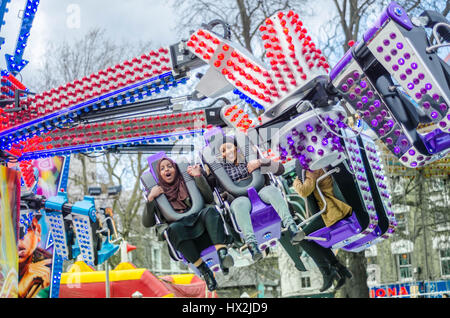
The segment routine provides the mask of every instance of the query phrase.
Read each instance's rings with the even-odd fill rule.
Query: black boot
[[[341,278],[334,267],[329,265],[320,267],[319,268],[322,273],[323,277],[323,284],[320,290],[320,292],[322,292],[328,289],[332,286],[334,280],[340,280]]]
[[[345,284],[346,280],[345,276],[340,276],[339,274],[340,278],[337,281],[337,282],[334,288],[336,290],[340,289],[344,284]]]
[[[228,273],[228,269],[232,267],[234,265],[234,261],[232,257],[228,252],[226,248],[222,248],[217,251],[220,263],[220,267],[222,271],[225,275],[226,274]]]
[[[251,255],[254,262],[256,262],[262,259],[263,257],[263,256],[256,243],[248,243],[247,245]]]
[[[217,286],[217,283],[214,277],[214,275],[213,273],[207,265],[203,262],[202,264],[197,267],[197,268],[200,272],[206,284],[209,291],[213,291],[216,290]]]
[[[333,265],[333,266],[341,278],[337,281],[337,283],[335,287],[335,290],[337,290],[341,288],[345,283],[346,282],[346,278],[351,279],[352,277],[352,275],[350,271],[343,265],[339,263],[337,263]]]
[[[339,263],[337,263],[333,265],[336,269],[340,276],[344,276],[349,279],[353,278],[352,277],[352,273],[343,265],[338,262]]]

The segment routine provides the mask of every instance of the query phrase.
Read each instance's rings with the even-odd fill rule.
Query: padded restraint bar
[[[247,196],[247,189],[253,187],[258,191],[265,185],[265,179],[260,170],[261,169],[257,169],[251,173],[251,177],[248,184],[242,185],[240,186],[235,184],[226,172],[222,164],[223,160],[220,151],[220,146],[226,142],[230,142],[231,138],[225,135],[219,130],[213,134],[205,134],[205,138],[207,146],[202,150],[201,155],[203,162],[208,165],[214,175],[226,191],[235,196]],[[257,159],[257,153],[251,146],[249,138],[243,133],[237,131],[234,140],[236,141],[237,147],[247,162]]]

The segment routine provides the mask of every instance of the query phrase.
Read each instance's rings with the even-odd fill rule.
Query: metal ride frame
[[[449,80],[450,68],[437,54],[438,48],[448,45],[450,35],[448,22],[436,12],[425,11],[418,21],[410,18],[395,1],[389,4],[374,24],[333,68],[308,34],[298,14],[292,11],[280,12],[265,20],[260,29],[268,64],[263,63],[233,42],[226,22],[214,21],[193,32],[187,40],[154,50],[48,91],[37,94],[32,93],[15,77],[27,63],[22,57],[33,18],[40,1],[28,1],[23,22],[29,32],[19,34],[18,43],[22,49],[13,56],[7,56],[8,70],[1,73],[2,93],[0,103],[0,159],[3,164],[18,162],[26,188],[31,188],[35,180],[31,172],[30,160],[52,156],[99,152],[170,152],[178,141],[200,136],[213,127],[228,127],[244,132],[265,156],[284,162],[298,160],[304,169],[331,168],[329,173],[345,170],[351,174],[362,206],[369,217],[367,228],[350,239],[336,244],[334,248],[349,248],[350,243],[358,245],[350,251],[359,251],[390,237],[395,231],[396,221],[390,207],[389,192],[380,162],[380,152],[373,139],[351,129],[348,125],[348,114],[356,114],[371,128],[376,137],[400,163],[409,168],[422,167],[446,156],[450,148],[450,99]],[[160,93],[167,92],[187,83],[193,71],[202,66],[209,67],[189,96],[157,97]],[[96,222],[89,214],[93,203],[86,197],[83,203],[75,203],[71,210],[74,222]],[[249,105],[261,111],[262,115],[255,119],[222,96],[232,91]],[[61,214],[67,201],[60,198],[43,198],[44,207]],[[202,101],[207,99],[216,99],[211,105],[200,109],[187,110],[178,105],[185,101]],[[88,239],[80,250],[87,258],[95,250],[92,244],[93,231],[88,231]],[[376,235],[380,208],[389,222],[384,233]],[[425,135],[418,132],[418,124],[435,124],[435,130]],[[438,44],[431,45],[424,29],[431,28]],[[4,1],[0,11],[2,19],[8,1]],[[60,257],[66,255],[63,238]],[[216,32],[217,26],[223,26],[223,35]],[[220,100],[226,104],[222,107],[214,105]],[[367,241],[369,233],[375,236]],[[366,239],[363,245],[355,244]],[[334,168],[342,164],[344,169]]]

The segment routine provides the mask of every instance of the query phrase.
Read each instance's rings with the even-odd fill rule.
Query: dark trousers
[[[330,248],[325,248],[313,241],[308,240],[304,239],[299,244],[303,249],[313,260],[322,272],[325,269],[329,268],[329,265],[333,265],[339,262],[338,260]],[[302,227],[302,228],[306,235],[308,235],[320,229],[326,227],[321,216],[317,216],[314,220],[307,224]]]
[[[204,211],[197,221],[202,223],[204,229],[199,236],[195,235],[197,237],[189,236],[185,236],[184,239],[176,238],[174,239],[178,241],[175,245],[176,249],[182,254],[189,263],[195,263],[200,257],[200,253],[205,249],[212,245],[222,244],[226,244],[226,236],[222,220],[218,212],[213,209],[209,209]],[[173,239],[177,232],[179,233],[185,231],[186,229],[182,222],[175,222],[170,225],[169,236],[173,244],[174,243]]]

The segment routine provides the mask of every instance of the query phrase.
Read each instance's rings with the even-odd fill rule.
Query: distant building
[[[450,210],[449,203],[450,191],[445,178],[423,179],[422,194],[414,192],[403,198],[393,206],[398,224],[395,235],[390,239],[370,248],[365,251],[367,261],[368,285],[372,290],[372,297],[398,297],[407,295],[429,297],[441,297],[444,292],[450,292]],[[401,195],[402,187],[398,185],[393,191],[393,195]],[[417,200],[417,206],[406,205],[410,200]],[[380,286],[392,286],[388,288],[379,291]],[[403,287],[403,295],[399,294]]]
[[[231,252],[235,261],[235,266],[231,268],[229,274],[225,275],[221,272],[216,274],[216,278],[219,287],[217,293],[220,298],[238,298],[242,297],[257,298],[277,298],[281,297],[280,278],[280,271],[278,267],[278,254],[274,249],[265,258],[257,263],[252,262],[250,255],[247,251],[241,254],[234,251]]]
[[[279,248],[280,254],[279,259],[279,263],[281,278],[281,297],[310,298],[322,298],[333,297],[333,287],[323,293],[319,291],[323,284],[322,275],[318,268],[309,255],[303,252],[300,258],[308,271],[302,272],[296,269],[292,260],[282,248]]]

